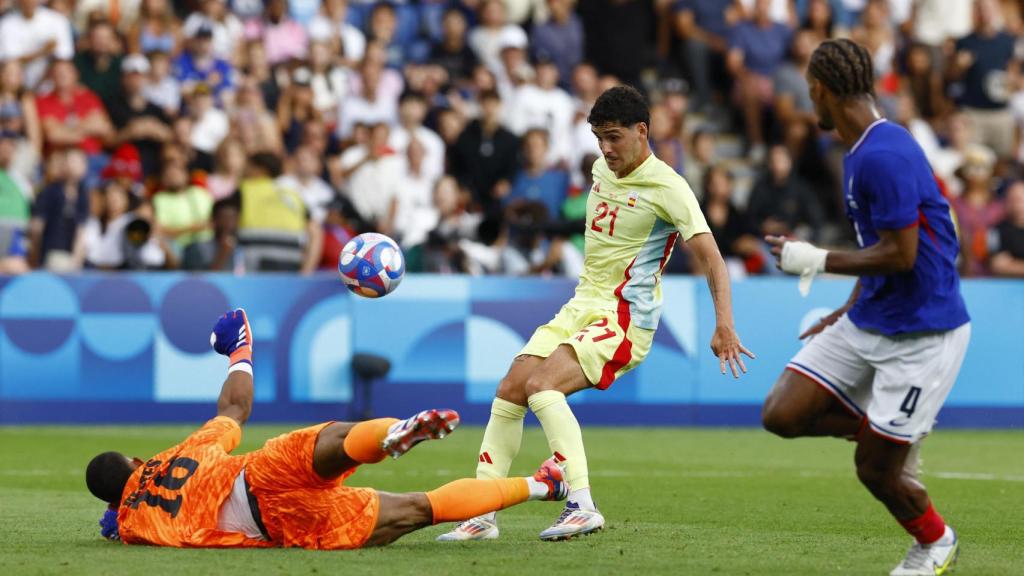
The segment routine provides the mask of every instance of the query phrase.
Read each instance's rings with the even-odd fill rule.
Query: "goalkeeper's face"
[[[629,126],[625,126],[610,123],[593,126],[592,130],[598,140],[600,148],[609,168],[620,178],[632,171],[646,156],[645,152],[649,149],[648,138],[648,127],[643,121]]]

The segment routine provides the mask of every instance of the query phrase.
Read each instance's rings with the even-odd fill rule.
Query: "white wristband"
[[[828,251],[814,246],[809,243],[801,241],[788,241],[783,246],[780,264],[783,271],[792,274],[796,274],[800,276],[799,290],[802,296],[807,296],[814,276],[825,271],[825,267]]]
[[[228,374],[238,371],[244,372],[252,376],[253,374],[253,367],[249,362],[241,361],[234,364],[229,367]]]

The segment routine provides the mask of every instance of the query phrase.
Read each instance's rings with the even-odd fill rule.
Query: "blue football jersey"
[[[861,294],[849,312],[850,320],[860,328],[892,335],[928,331],[946,331],[964,324],[970,320],[960,290],[955,262],[959,248],[948,202],[941,194],[929,164],[921,148],[902,126],[880,119],[870,126],[844,158],[844,185],[846,213],[854,227],[859,245],[864,249],[879,242],[878,230],[898,230],[917,225],[919,238],[917,254],[913,269],[904,273],[881,275],[861,276]]]

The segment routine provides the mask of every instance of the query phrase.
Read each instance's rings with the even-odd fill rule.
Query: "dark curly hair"
[[[87,466],[86,475],[86,481],[89,491],[99,499],[111,504],[119,503],[125,486],[134,469],[128,460],[123,454],[116,452],[105,452],[93,458]]]
[[[629,86],[617,86],[607,90],[598,97],[587,119],[592,126],[611,124],[627,127],[642,122],[650,126],[650,116],[648,104],[644,96],[634,88]]]
[[[865,47],[848,39],[826,40],[812,54],[808,71],[838,97],[845,98],[874,95],[874,69],[871,55]]]

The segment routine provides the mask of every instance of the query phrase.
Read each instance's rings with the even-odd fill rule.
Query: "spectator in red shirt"
[[[102,102],[95,93],[80,84],[78,73],[73,63],[69,61],[56,61],[51,69],[55,90],[37,99],[36,105],[43,131],[44,143],[47,153],[64,148],[78,148],[88,157],[88,167],[85,179],[86,185],[90,187],[98,181],[100,173],[110,159],[103,151],[105,141],[113,137],[114,131]]]

